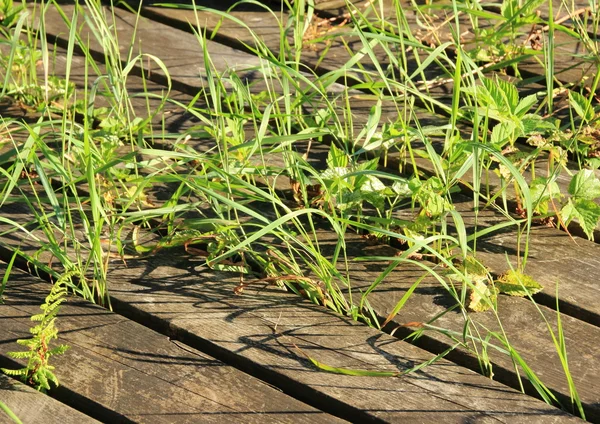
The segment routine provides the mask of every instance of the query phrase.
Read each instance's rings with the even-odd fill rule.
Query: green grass
[[[368,298],[402,264],[416,265],[448,291],[465,321],[463,334],[437,327],[434,319],[412,335],[434,330],[479,358],[483,373],[493,377],[488,352],[494,350],[511,357],[518,375],[522,370],[544,400],[556,404],[555,397],[513,347],[499,319],[495,279],[477,259],[477,240],[491,232],[512,227],[519,233],[518,271],[526,275],[530,230],[535,221],[553,218],[565,228],[576,223],[590,239],[600,219],[600,181],[592,171],[600,165],[593,140],[598,105],[592,95],[600,80],[597,72],[590,86],[562,83],[555,73],[558,50],[553,33],[588,46],[580,60],[599,70],[594,37],[599,15],[577,14],[568,22],[553,19],[551,2],[546,17],[534,14],[543,2],[505,0],[498,9],[483,9],[479,3],[412,4],[423,33],[414,32],[414,15],[396,0],[388,11],[378,1],[368,8],[350,6],[332,31],[321,30],[313,1],[286,2],[278,11],[254,1],[239,2],[264,10],[280,31],[279,39],[266,44],[255,30],[228,11],[210,11],[222,21],[213,32],[202,28],[199,14],[191,26],[205,65],[195,93],[186,101],[174,98],[168,62],[138,49],[135,35],[125,39],[113,29],[113,14],[90,0],[67,15],[56,2],[36,4],[28,13],[5,2],[0,64],[3,95],[36,117],[28,123],[3,117],[8,141],[0,145],[0,206],[18,205],[26,210],[17,220],[2,216],[2,244],[14,250],[15,255],[59,280],[68,273],[71,291],[110,308],[110,285],[106,275],[113,261],[177,246],[204,252],[207,266],[240,274],[245,280],[266,279],[338,312],[378,328],[398,315],[423,279],[418,279],[398,301],[389,317],[379,317]],[[401,242],[399,256],[361,259],[383,261],[381,274],[362,294],[352,288],[353,278],[345,238],[348,234],[368,235],[383,244]],[[236,25],[246,31],[245,47],[260,60],[251,71],[259,77],[250,86],[243,81],[243,69],[220,69],[212,61],[210,41],[226,25]],[[459,190],[472,196],[474,210],[489,208],[501,217],[492,228],[479,228],[478,221],[465,223],[454,207],[454,196]],[[571,389],[572,403],[563,408],[585,415],[569,370],[560,320],[558,336],[547,326]],[[46,42],[44,18],[57,10],[69,29],[63,49]],[[178,106],[197,121],[183,133],[169,134],[162,112]],[[527,95],[508,82],[507,72],[526,90],[521,68],[532,62],[539,63],[539,78],[530,84],[544,84],[546,89]],[[491,331],[477,324],[477,313],[494,313],[501,331]],[[547,27],[547,36],[537,45],[526,38],[533,24]],[[163,74],[163,90],[158,94],[148,76],[149,65]],[[550,157],[547,176],[527,177],[539,161]],[[334,51],[348,59],[334,69],[326,68],[324,59]],[[570,186],[560,188],[556,182],[559,174],[573,174]],[[305,58],[314,45],[321,52],[309,67]],[[66,67],[54,73],[55,57],[66,57]],[[8,234],[23,238],[22,246],[6,244]],[[169,190],[169,198],[157,199],[156,190]],[[9,269],[2,279],[2,292],[10,282]],[[319,241],[333,231],[335,243]],[[72,67],[81,56],[84,69]],[[130,80],[143,89],[130,91]],[[534,301],[525,285],[521,293]],[[328,366],[310,358],[325,371]],[[356,110],[355,102],[369,105]]]

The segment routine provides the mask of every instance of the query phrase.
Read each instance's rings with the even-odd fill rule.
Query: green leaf
[[[591,200],[583,198],[575,198],[573,199],[569,199],[569,202],[562,208],[561,213],[564,221],[568,226],[568,223],[575,219],[579,224],[590,240],[594,239],[593,234],[600,218],[600,206]]]
[[[498,86],[492,79],[486,78],[482,78],[482,82],[487,90],[489,94],[489,99],[481,99],[485,103],[482,106],[497,110],[503,112],[508,112],[502,91]]]
[[[570,105],[575,111],[579,117],[585,121],[590,121],[594,116],[594,111],[588,102],[588,100],[581,94],[577,92],[573,91],[569,91],[569,101]]]
[[[520,9],[519,13],[522,17],[522,21],[528,22],[532,22],[536,19],[536,15],[537,9],[547,1],[545,0],[529,0],[523,4],[521,9]]]
[[[556,129],[555,125],[551,122],[542,118],[538,115],[532,114],[525,114],[521,119],[521,124],[524,134],[528,135],[532,135],[540,133],[542,134],[555,131]]]
[[[507,19],[510,19],[516,16],[518,9],[519,11],[518,1],[516,0],[507,0],[503,2],[502,1],[501,9],[501,15]]]
[[[494,126],[491,134],[490,141],[495,147],[501,150],[503,146],[507,143],[513,144],[518,134],[516,131],[516,126],[514,122],[510,121],[504,121]]]
[[[463,265],[465,272],[472,276],[485,277],[488,275],[489,269],[474,257],[469,255],[464,259]]]
[[[404,181],[395,181],[392,185],[392,186],[387,188],[392,190],[394,194],[400,196],[407,197],[411,196],[411,190],[410,190],[408,182]]]
[[[377,104],[373,106],[370,111],[368,120],[365,128],[366,134],[364,144],[367,145],[375,133],[378,127],[380,121],[382,109],[382,103],[381,99],[378,99]]]
[[[367,201],[376,208],[380,210],[384,209],[385,205],[385,198],[378,192],[370,191],[372,192],[366,191],[362,191],[361,189],[360,194],[361,200]]]
[[[573,177],[569,185],[568,190],[572,196],[590,200],[593,200],[600,197],[600,181],[596,176],[593,170],[583,169]]]
[[[453,205],[446,200],[442,195],[445,190],[444,184],[442,182],[438,177],[430,177],[427,181],[421,182],[414,177],[409,183],[409,187],[413,193],[413,197],[421,206],[421,215],[424,215],[430,218],[439,216],[446,211],[453,209]]]
[[[532,295],[537,293],[544,289],[542,286],[530,276],[525,274],[518,270],[511,270],[499,277],[499,278],[495,283],[497,289],[501,292],[511,296],[524,297],[529,294]]]
[[[594,158],[586,158],[585,161],[585,165],[590,168],[593,169],[599,169],[600,167],[600,158],[592,157]]]
[[[542,177],[538,177],[531,182],[530,187],[530,193],[533,204],[535,208],[534,211],[537,213],[544,214],[548,213],[550,200],[553,199],[559,199],[561,196],[560,189],[558,185],[555,181],[551,181],[547,178]]]
[[[379,157],[376,157],[376,158],[363,162],[357,165],[356,164],[355,171],[373,170],[377,170],[379,161]]]
[[[327,169],[321,173],[321,177],[325,180],[329,180],[342,179],[345,175],[350,173],[349,169],[345,167],[328,167],[328,169]]]
[[[387,189],[386,185],[378,178],[372,175],[368,175],[365,182],[361,185],[360,190],[366,192],[371,192],[379,194]]]
[[[514,114],[518,117],[520,118],[524,116],[529,110],[537,101],[537,96],[536,94],[532,94],[521,99],[515,109]]]
[[[348,155],[344,150],[340,149],[332,143],[330,148],[326,162],[328,168],[346,168],[348,164]]]
[[[519,101],[518,91],[513,83],[501,79],[497,79],[496,83],[501,91],[500,92],[501,96],[502,94],[503,103],[511,113],[515,114]]]

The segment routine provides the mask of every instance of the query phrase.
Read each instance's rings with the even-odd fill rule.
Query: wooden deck
[[[86,415],[48,396],[43,395],[32,388],[21,383],[0,373],[0,400],[5,403],[16,416],[24,423],[31,423],[40,422],[61,424],[96,423],[99,422]],[[3,412],[0,416],[0,422],[5,423],[13,423]]]
[[[476,358],[461,349],[413,374],[391,378],[328,373],[312,365],[306,355],[332,367],[397,373],[430,360],[450,347],[448,339],[429,331],[413,344],[400,339],[413,332],[416,323],[428,322],[454,303],[433,279],[424,278],[402,310],[385,330],[396,336],[364,326],[268,284],[245,287],[243,295],[234,295],[239,277],[204,267],[203,260],[176,249],[145,259],[114,260],[109,276],[113,313],[73,297],[64,307],[59,318],[60,340],[72,348],[54,362],[61,385],[49,398],[0,375],[0,398],[25,422],[40,422],[40,411],[52,418],[42,422],[300,422],[461,422],[549,423],[576,422],[581,420],[536,398],[530,383],[523,381],[525,394],[521,393],[518,371],[508,356],[489,351],[494,380],[482,376]],[[543,318],[556,330],[558,302],[569,355],[569,366],[589,421],[600,422],[600,349],[600,292],[595,271],[600,265],[600,246],[578,237],[576,244],[559,229],[538,226],[532,230],[528,272],[547,288],[535,296],[539,311],[526,299],[500,296],[498,313],[505,328],[498,329],[492,315],[478,314],[478,326],[503,332],[561,403],[569,405],[570,391]],[[135,33],[136,17],[125,9],[115,9],[115,27],[122,40],[135,40],[136,47],[161,59],[169,69],[173,89],[169,96],[188,103],[206,82],[205,64],[197,38],[191,33],[189,22],[196,22],[193,11],[144,6]],[[0,310],[0,366],[16,366],[5,353],[15,349],[15,339],[27,337],[31,314],[37,313],[50,285],[27,272],[13,269]],[[252,90],[258,94],[265,84],[252,69],[261,63],[252,52],[253,40],[248,30],[208,12],[200,12],[197,18],[208,34],[220,27],[207,45],[217,70],[241,68],[240,78],[254,82]],[[390,246],[369,246],[359,237],[347,237],[349,257],[380,256],[382,261],[352,261],[354,296],[368,288],[399,251]],[[398,301],[424,273],[420,267],[400,266],[371,294],[370,305],[379,317],[388,317]],[[497,275],[509,269],[505,253],[517,251],[517,231],[509,228],[478,241],[478,257]],[[345,38],[342,28],[323,61],[318,48],[303,51],[303,62],[319,75],[337,70],[348,60],[347,46],[361,48],[357,39]],[[284,9],[274,16],[256,7],[232,12],[274,50],[278,49],[278,21],[286,20]],[[500,223],[501,216],[491,210],[478,213],[476,222],[468,190],[456,196],[456,205],[469,229]],[[157,66],[135,67],[127,82],[133,87],[144,87],[157,94],[165,90],[167,78]],[[56,73],[65,72],[64,51],[69,40],[64,22],[50,10],[46,18],[46,29],[57,46]],[[174,133],[183,133],[198,121],[171,103],[154,121]],[[570,83],[581,77],[584,64],[571,65],[580,46],[563,45],[557,79]],[[0,227],[0,281],[14,249],[35,252],[34,244],[3,233]],[[355,129],[364,126],[374,99],[358,91],[352,105]],[[0,208],[2,216],[27,223],[33,216],[20,205],[7,203]],[[445,314],[437,323],[460,334],[466,317],[453,312]],[[343,0],[316,1],[321,16],[335,16],[343,12]],[[533,80],[523,91],[544,89],[540,68],[532,61],[526,72]],[[442,106],[451,102],[451,84],[434,88],[431,93]],[[83,85],[83,60],[76,55],[72,65],[73,81]],[[434,112],[418,109],[420,118],[442,123],[443,107]],[[324,230],[318,239],[325,252],[337,235]],[[98,60],[103,60],[102,47],[90,36],[90,48]],[[322,161],[328,147],[313,147],[314,162]],[[197,150],[211,147],[212,140],[191,140]],[[132,100],[140,115],[146,108],[144,99]],[[387,169],[394,170],[401,159],[391,154]],[[282,158],[275,155],[266,159],[280,164]],[[61,5],[69,17],[74,6]],[[390,104],[387,110],[392,116],[398,110]],[[7,109],[9,115],[19,115],[19,111]],[[558,301],[554,288],[560,282]],[[26,271],[28,264],[16,262]]]

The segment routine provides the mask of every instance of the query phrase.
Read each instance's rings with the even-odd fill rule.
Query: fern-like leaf
[[[25,351],[8,352],[8,355],[14,358],[27,360],[27,365],[21,369],[13,370],[1,369],[6,374],[19,377],[24,381],[30,384],[40,391],[45,392],[51,389],[50,383],[58,387],[59,383],[53,368],[48,362],[51,357],[58,354],[62,354],[68,349],[68,345],[60,345],[53,348],[49,347],[50,342],[58,337],[58,330],[55,325],[60,307],[67,299],[68,291],[65,282],[72,277],[72,273],[67,273],[55,283],[45,301],[40,307],[42,313],[33,315],[30,319],[38,324],[29,329],[32,335],[31,339],[20,339],[16,342],[25,348]]]

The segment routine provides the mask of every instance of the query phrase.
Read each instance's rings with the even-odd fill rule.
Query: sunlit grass
[[[505,1],[500,14],[482,9],[476,4],[413,5],[415,16],[396,0],[388,10],[381,1],[364,8],[348,4],[341,37],[336,31],[316,34],[320,43],[336,42],[349,58],[335,69],[311,69],[303,59],[312,40],[306,37],[318,15],[312,1],[285,2],[285,14],[254,1],[239,2],[264,10],[279,27],[279,50],[271,50],[258,33],[230,11],[215,11],[196,6],[195,22],[189,25],[205,64],[197,90],[187,102],[173,99],[168,63],[138,48],[134,32],[124,40],[114,29],[114,12],[91,0],[67,15],[58,3],[50,2],[36,9],[37,21],[22,12],[3,29],[6,51],[1,61],[3,94],[24,105],[38,120],[33,123],[15,123],[27,136],[24,141],[14,138],[8,153],[0,152],[2,176],[1,204],[25,204],[30,212],[26,223],[0,217],[10,230],[27,241],[14,254],[57,277],[66,272],[81,276],[70,289],[86,298],[110,306],[110,285],[106,274],[112,262],[176,246],[204,254],[207,266],[240,274],[241,281],[268,280],[338,312],[378,328],[398,315],[422,280],[415,281],[387,318],[378,316],[368,298],[402,264],[416,265],[449,293],[466,322],[463,335],[437,327],[434,319],[425,326],[478,356],[483,372],[492,375],[486,350],[495,349],[509,356],[550,404],[557,400],[513,347],[504,331],[492,332],[480,326],[468,298],[479,297],[479,308],[492,310],[502,330],[492,276],[473,272],[464,264],[477,258],[477,240],[494,231],[511,227],[519,234],[518,271],[526,272],[530,230],[534,220],[556,215],[563,227],[576,221],[591,238],[600,216],[593,202],[600,194],[600,179],[582,169],[600,166],[581,134],[595,128],[595,90],[600,80],[596,73],[590,88],[562,85],[554,74],[556,55],[553,34],[557,30],[584,42],[592,56],[596,47],[586,28],[597,27],[597,16],[588,23],[577,14],[571,27],[553,21],[551,5],[546,21],[534,13],[540,2]],[[261,61],[251,71],[259,77],[249,86],[241,75],[251,69],[218,69],[213,62],[209,40],[213,35],[201,25],[200,12],[216,14],[224,23],[239,25],[249,36],[241,42]],[[382,243],[401,242],[404,249],[395,257],[360,258],[382,262],[382,272],[362,294],[353,289],[345,236],[351,234],[371,235]],[[69,29],[66,50],[67,65],[50,97],[53,48],[45,40],[44,16],[51,11],[58,12]],[[529,57],[540,57],[546,92],[523,96],[498,69],[517,75]],[[162,94],[129,94],[129,81],[137,71],[145,75],[148,61],[159,68],[167,81]],[[159,114],[171,105],[182,108],[199,123],[183,134],[167,134]],[[573,182],[561,198],[554,182],[566,166],[565,149],[578,161]],[[579,413],[584,414],[568,366],[563,334],[551,332]],[[472,195],[476,221],[466,223],[454,207],[453,195],[460,191]],[[540,157],[558,158],[545,179],[528,180],[526,174]],[[547,25],[548,36],[539,51],[523,40],[532,24]],[[495,210],[500,220],[490,228],[479,229],[477,213],[483,206]],[[74,88],[72,62],[77,53],[85,58],[83,83]],[[168,187],[170,199],[153,199],[153,190]],[[323,231],[336,233],[333,247],[321,241]],[[570,111],[566,119],[552,114],[561,107]],[[20,39],[39,39],[30,50]],[[521,216],[508,206],[516,200]],[[568,90],[567,100],[558,96],[559,90]],[[144,108],[132,101],[145,98]],[[142,78],[143,88],[155,84]],[[414,32],[420,22],[424,34]],[[30,85],[40,90],[21,90]]]

